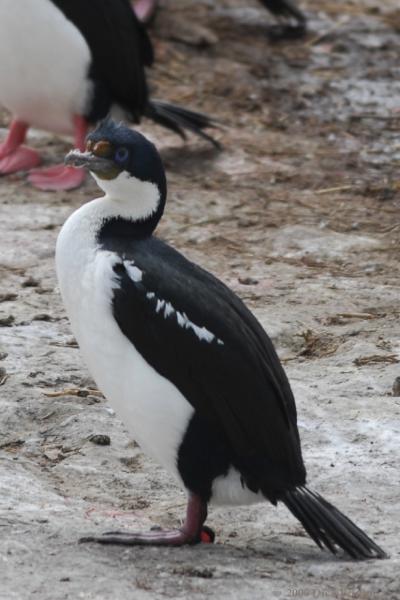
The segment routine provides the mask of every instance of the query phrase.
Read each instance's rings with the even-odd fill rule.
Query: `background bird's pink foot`
[[[141,22],[146,23],[152,18],[157,8],[158,4],[158,0],[134,0],[132,3],[133,8],[136,15]]]
[[[21,146],[11,151],[6,144],[0,144],[0,174],[4,175],[16,172],[29,170],[38,166],[41,161],[40,155],[34,150],[25,146]]]
[[[85,173],[83,170],[72,167],[67,167],[63,165],[57,165],[55,166],[43,169],[35,169],[31,171],[28,177],[29,182],[36,188],[47,191],[59,191],[75,189],[81,185],[85,178]]]

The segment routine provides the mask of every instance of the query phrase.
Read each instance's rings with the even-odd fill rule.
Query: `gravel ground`
[[[399,57],[400,12],[396,0],[306,0],[302,3],[311,24],[306,38],[276,42],[269,16],[257,2],[176,0],[159,13],[152,29],[158,61],[151,75],[154,95],[209,112],[224,124],[217,136],[225,147],[220,153],[191,138],[187,144],[147,122],[140,128],[160,146],[169,176],[169,206],[158,234],[228,283],[252,308],[274,340],[288,373],[297,399],[300,429],[310,484],[348,514],[391,554],[388,560],[356,563],[320,552],[284,507],[263,506],[210,509],[209,523],[216,532],[216,544],[177,549],[103,547],[77,544],[79,536],[109,529],[139,529],[157,525],[176,526],[184,514],[185,496],[168,474],[144,456],[91,380],[73,339],[57,289],[54,266],[54,247],[58,230],[70,212],[97,192],[93,181],[73,193],[41,193],[30,188],[22,175],[3,178],[0,184],[0,600],[111,600],[214,597],[224,599],[306,598],[329,599],[399,599],[400,507],[399,481],[400,390],[392,387],[400,372],[399,278],[400,182],[398,177],[400,108]],[[32,144],[42,149],[47,162],[59,161],[70,145],[64,140],[33,133]]]

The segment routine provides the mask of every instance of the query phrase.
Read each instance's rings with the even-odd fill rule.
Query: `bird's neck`
[[[98,212],[102,216],[98,226],[99,235],[104,236],[140,238],[150,237],[156,227],[163,213],[166,196],[166,190],[164,185],[159,185],[150,181],[142,181],[123,171],[118,177],[112,180],[102,180],[95,176],[96,181],[106,194],[103,198],[94,201],[94,213]]]
[[[135,221],[129,218],[123,217],[118,215],[114,216],[105,217],[102,222],[98,230],[97,237],[97,241],[100,246],[107,245],[107,240],[113,239],[126,240],[136,240],[150,238],[158,223],[159,218],[156,213],[152,218],[150,217],[142,221]]]
[[[142,239],[151,235],[157,224],[160,217],[157,213],[149,216],[143,220],[136,220],[134,211],[131,210],[131,203],[122,202],[111,198],[106,195],[86,203],[73,213],[66,221],[60,232],[57,243],[57,252],[63,251],[63,255],[80,255],[93,252],[103,245],[102,240],[113,236],[124,238]]]

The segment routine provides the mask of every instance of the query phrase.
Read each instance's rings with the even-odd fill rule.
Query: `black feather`
[[[153,50],[151,42],[145,29],[136,17],[128,0],[53,0],[53,2],[82,33],[91,51],[92,61],[89,74],[95,85],[95,94],[87,115],[89,121],[94,122],[106,116],[113,104],[119,104],[135,122],[139,120],[144,111],[148,101],[148,93],[144,66],[151,66],[153,59]]]
[[[306,19],[304,15],[292,0],[260,0],[261,3],[271,12],[276,15],[281,15],[285,17],[291,17],[295,19],[300,27],[305,27]]]
[[[344,550],[350,557],[360,560],[374,558],[386,558],[386,553],[370,538],[346,516],[321,496],[304,486],[284,492],[280,499],[302,524],[307,532],[320,548],[325,547],[333,553],[336,553],[335,546]]]
[[[207,115],[187,109],[178,105],[157,100],[150,100],[146,112],[146,116],[161,125],[165,126],[181,136],[184,140],[186,137],[185,129],[191,131],[211,143],[217,148],[221,148],[219,142],[202,130],[208,128],[213,128],[217,126],[216,121]]]

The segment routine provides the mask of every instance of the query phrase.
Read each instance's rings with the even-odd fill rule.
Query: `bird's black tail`
[[[145,113],[148,118],[161,125],[170,129],[186,140],[186,130],[190,131],[201,137],[211,143],[217,148],[221,147],[218,141],[208,134],[204,132],[204,129],[216,127],[217,125],[213,119],[207,115],[189,110],[178,105],[157,100],[150,100]]]
[[[285,492],[280,499],[302,524],[307,532],[321,549],[326,548],[336,555],[336,546],[340,547],[351,557],[358,560],[387,557],[386,553],[349,519],[321,496],[305,487],[301,486],[291,491]]]

